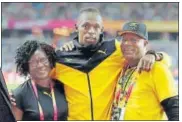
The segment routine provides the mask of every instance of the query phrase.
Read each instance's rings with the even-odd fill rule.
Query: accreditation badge
[[[121,108],[120,109],[120,115],[119,120],[124,120],[125,108],[127,107],[123,107]]]

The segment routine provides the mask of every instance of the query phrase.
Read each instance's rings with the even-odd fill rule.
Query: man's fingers
[[[150,63],[149,67],[148,72],[152,69],[153,65],[153,63]]]
[[[140,60],[137,67],[137,70],[139,74],[141,73],[143,64],[143,60]]]
[[[149,72],[150,71],[151,63],[152,65],[151,61],[146,61],[146,64],[145,71]]]
[[[143,70],[148,72],[150,67],[150,63],[151,63],[150,59],[143,58],[145,59],[143,59],[143,63],[142,70]]]
[[[61,46],[60,51],[63,51],[63,47],[62,48]]]
[[[11,97],[10,98],[11,101],[16,101],[15,98]]]
[[[152,56],[148,55],[144,56],[146,57],[141,58],[137,67],[138,72],[141,73],[142,71],[146,71],[149,72],[153,66],[153,65],[155,61],[153,55]]]
[[[149,66],[149,72],[151,70],[155,62],[155,60],[151,59]]]
[[[67,52],[69,50],[67,45],[66,43],[63,47],[63,49]]]
[[[14,97],[13,96],[12,92],[9,92],[9,96],[11,104],[14,106],[16,106],[16,101]]]
[[[72,50],[72,46],[70,42],[67,46],[68,46],[68,50],[71,51]]]
[[[72,41],[70,43],[69,41],[67,45],[70,52],[71,51],[72,51],[74,47],[74,45]]]
[[[9,91],[9,96],[12,96],[13,95],[11,91]]]
[[[72,51],[74,47],[73,41],[72,41],[65,43],[61,48],[60,46],[60,51]]]
[[[14,106],[16,106],[16,103],[10,103]]]
[[[16,106],[16,102],[12,102],[11,100],[11,104],[14,106]]]
[[[74,45],[72,41],[71,44],[72,50],[74,47]]]

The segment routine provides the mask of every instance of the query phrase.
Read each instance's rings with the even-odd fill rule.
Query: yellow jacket
[[[111,41],[107,41],[103,42],[97,50],[93,51],[89,51],[85,49],[77,48],[70,52],[64,52],[58,51],[57,54],[60,60],[56,64],[56,66],[52,72],[52,77],[61,81],[64,85],[65,92],[66,98],[68,102],[68,120],[111,120],[111,109],[114,97],[114,93],[116,85],[117,80],[120,74],[122,68],[124,64],[124,59],[120,47],[120,43],[116,40]]]

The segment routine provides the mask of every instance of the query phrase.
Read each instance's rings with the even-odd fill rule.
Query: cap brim
[[[117,33],[119,34],[118,35],[122,36],[122,35],[127,33],[131,33],[135,34],[144,39],[146,39],[144,37],[139,34],[132,31],[121,31]]]

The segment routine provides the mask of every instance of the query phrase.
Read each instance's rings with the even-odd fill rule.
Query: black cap
[[[120,35],[122,35],[126,33],[133,33],[147,40],[148,40],[148,32],[145,24],[136,22],[128,22],[126,23],[125,23],[122,30],[119,34]]]

